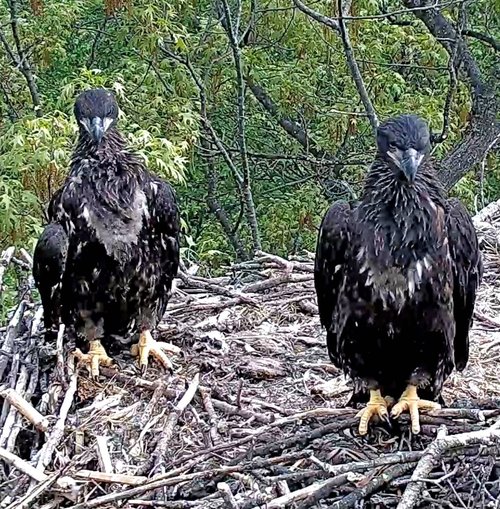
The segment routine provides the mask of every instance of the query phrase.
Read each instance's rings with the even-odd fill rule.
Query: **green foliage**
[[[26,2],[18,2],[19,34],[33,70],[41,101],[41,116],[36,117],[26,79],[4,51],[0,51],[0,123],[0,248],[13,242],[32,246],[44,221],[43,209],[51,194],[64,180],[78,129],[71,113],[75,96],[86,88],[100,86],[114,89],[120,104],[120,126],[131,146],[145,158],[150,169],[175,183],[182,206],[185,237],[183,253],[187,258],[216,267],[226,264],[235,256],[232,245],[216,219],[207,210],[208,161],[218,177],[216,194],[237,233],[248,247],[251,238],[232,173],[216,150],[209,161],[200,151],[200,94],[186,66],[165,56],[162,46],[188,61],[205,88],[209,120],[241,173],[242,165],[238,155],[235,69],[228,39],[211,0],[137,0],[106,18],[103,0],[44,0],[43,12],[35,16]],[[337,34],[293,8],[291,0],[271,0],[259,6],[259,15],[251,17],[251,2],[243,2],[240,32],[248,31],[242,54],[244,74],[262,87],[276,105],[279,115],[299,121],[315,144],[342,159],[361,163],[344,166],[340,176],[334,166],[316,166],[289,158],[258,158],[259,153],[294,156],[304,153],[298,143],[285,133],[247,90],[246,95],[246,139],[250,156],[251,179],[264,249],[279,253],[314,249],[317,227],[330,199],[345,195],[348,186],[357,191],[374,148],[372,131],[364,113]],[[448,55],[422,24],[409,13],[399,18],[410,23],[404,26],[385,19],[351,21],[349,27],[354,53],[380,119],[403,112],[414,112],[428,119],[434,132],[442,130],[443,106],[449,89]],[[482,191],[486,202],[500,195],[500,165],[494,154],[486,160],[482,188],[475,175],[468,175],[453,191],[473,209]],[[471,99],[467,87],[460,82],[451,105],[449,138],[435,150],[438,158],[457,142],[467,125]],[[494,34],[498,5],[490,0],[479,0],[470,5],[469,22],[472,29]],[[352,4],[350,15],[363,16],[401,9],[397,0],[361,0]],[[481,42],[467,39],[484,73],[493,72],[496,54]],[[10,45],[15,48],[6,1],[0,5],[0,22]],[[326,15],[336,16],[335,2],[323,0],[307,4]],[[458,8],[453,4],[444,12],[450,20],[458,20]]]

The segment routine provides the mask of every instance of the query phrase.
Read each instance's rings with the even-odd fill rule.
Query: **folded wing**
[[[448,200],[449,208],[447,223],[448,236],[450,251],[453,263],[453,291],[454,315],[456,326],[454,345],[454,353],[455,365],[458,370],[463,370],[467,364],[469,353],[469,332],[472,322],[477,289],[481,281],[483,269],[481,254],[479,250],[477,236],[470,216],[459,200],[455,199]]]

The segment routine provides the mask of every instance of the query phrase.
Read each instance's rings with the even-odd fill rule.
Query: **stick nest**
[[[231,266],[224,277],[208,278],[196,276],[196,267],[183,267],[157,337],[182,349],[173,359],[173,375],[154,363],[143,377],[127,350],[114,356],[117,368],[102,368],[99,382],[92,381],[84,370],[77,371],[71,354],[72,348],[61,332],[55,341],[45,340],[41,324],[42,313],[29,276],[31,258],[24,250],[7,249],[0,257],[0,288],[7,269],[20,275],[18,303],[0,334],[0,393],[3,403],[0,419],[0,508],[10,508],[188,508],[299,508],[400,507],[497,507],[500,494],[498,357],[500,352],[499,286],[500,202],[491,205],[474,217],[484,254],[485,276],[479,292],[468,367],[448,380],[443,394],[448,408],[421,416],[422,434],[411,437],[406,416],[388,427],[374,426],[367,440],[357,436],[356,410],[345,406],[351,391],[350,383],[329,361],[315,303],[312,255],[287,260],[260,252],[253,261]]]

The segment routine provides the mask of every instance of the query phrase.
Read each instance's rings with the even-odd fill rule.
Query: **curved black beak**
[[[96,143],[96,144],[100,144],[105,132],[103,121],[100,117],[94,117],[91,121],[91,126],[90,133],[93,139]]]
[[[415,180],[418,168],[422,159],[422,155],[420,155],[415,149],[411,148],[401,153],[400,166],[408,182],[413,183]]]

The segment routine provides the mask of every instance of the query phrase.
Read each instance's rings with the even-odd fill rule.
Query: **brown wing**
[[[453,198],[448,201],[449,209],[447,219],[447,227],[450,251],[453,262],[453,273],[454,285],[453,290],[454,312],[456,327],[454,350],[455,365],[458,370],[464,369],[467,363],[469,354],[469,332],[472,322],[477,289],[482,278],[483,266],[476,233],[470,215],[458,199]]]
[[[338,299],[344,275],[344,266],[347,261],[346,257],[350,233],[349,226],[351,211],[349,204],[344,201],[338,201],[333,204],[324,217],[321,225],[317,243],[314,278],[321,324],[327,329],[327,347],[332,360],[336,365],[337,345],[337,338],[332,326],[333,315]]]

